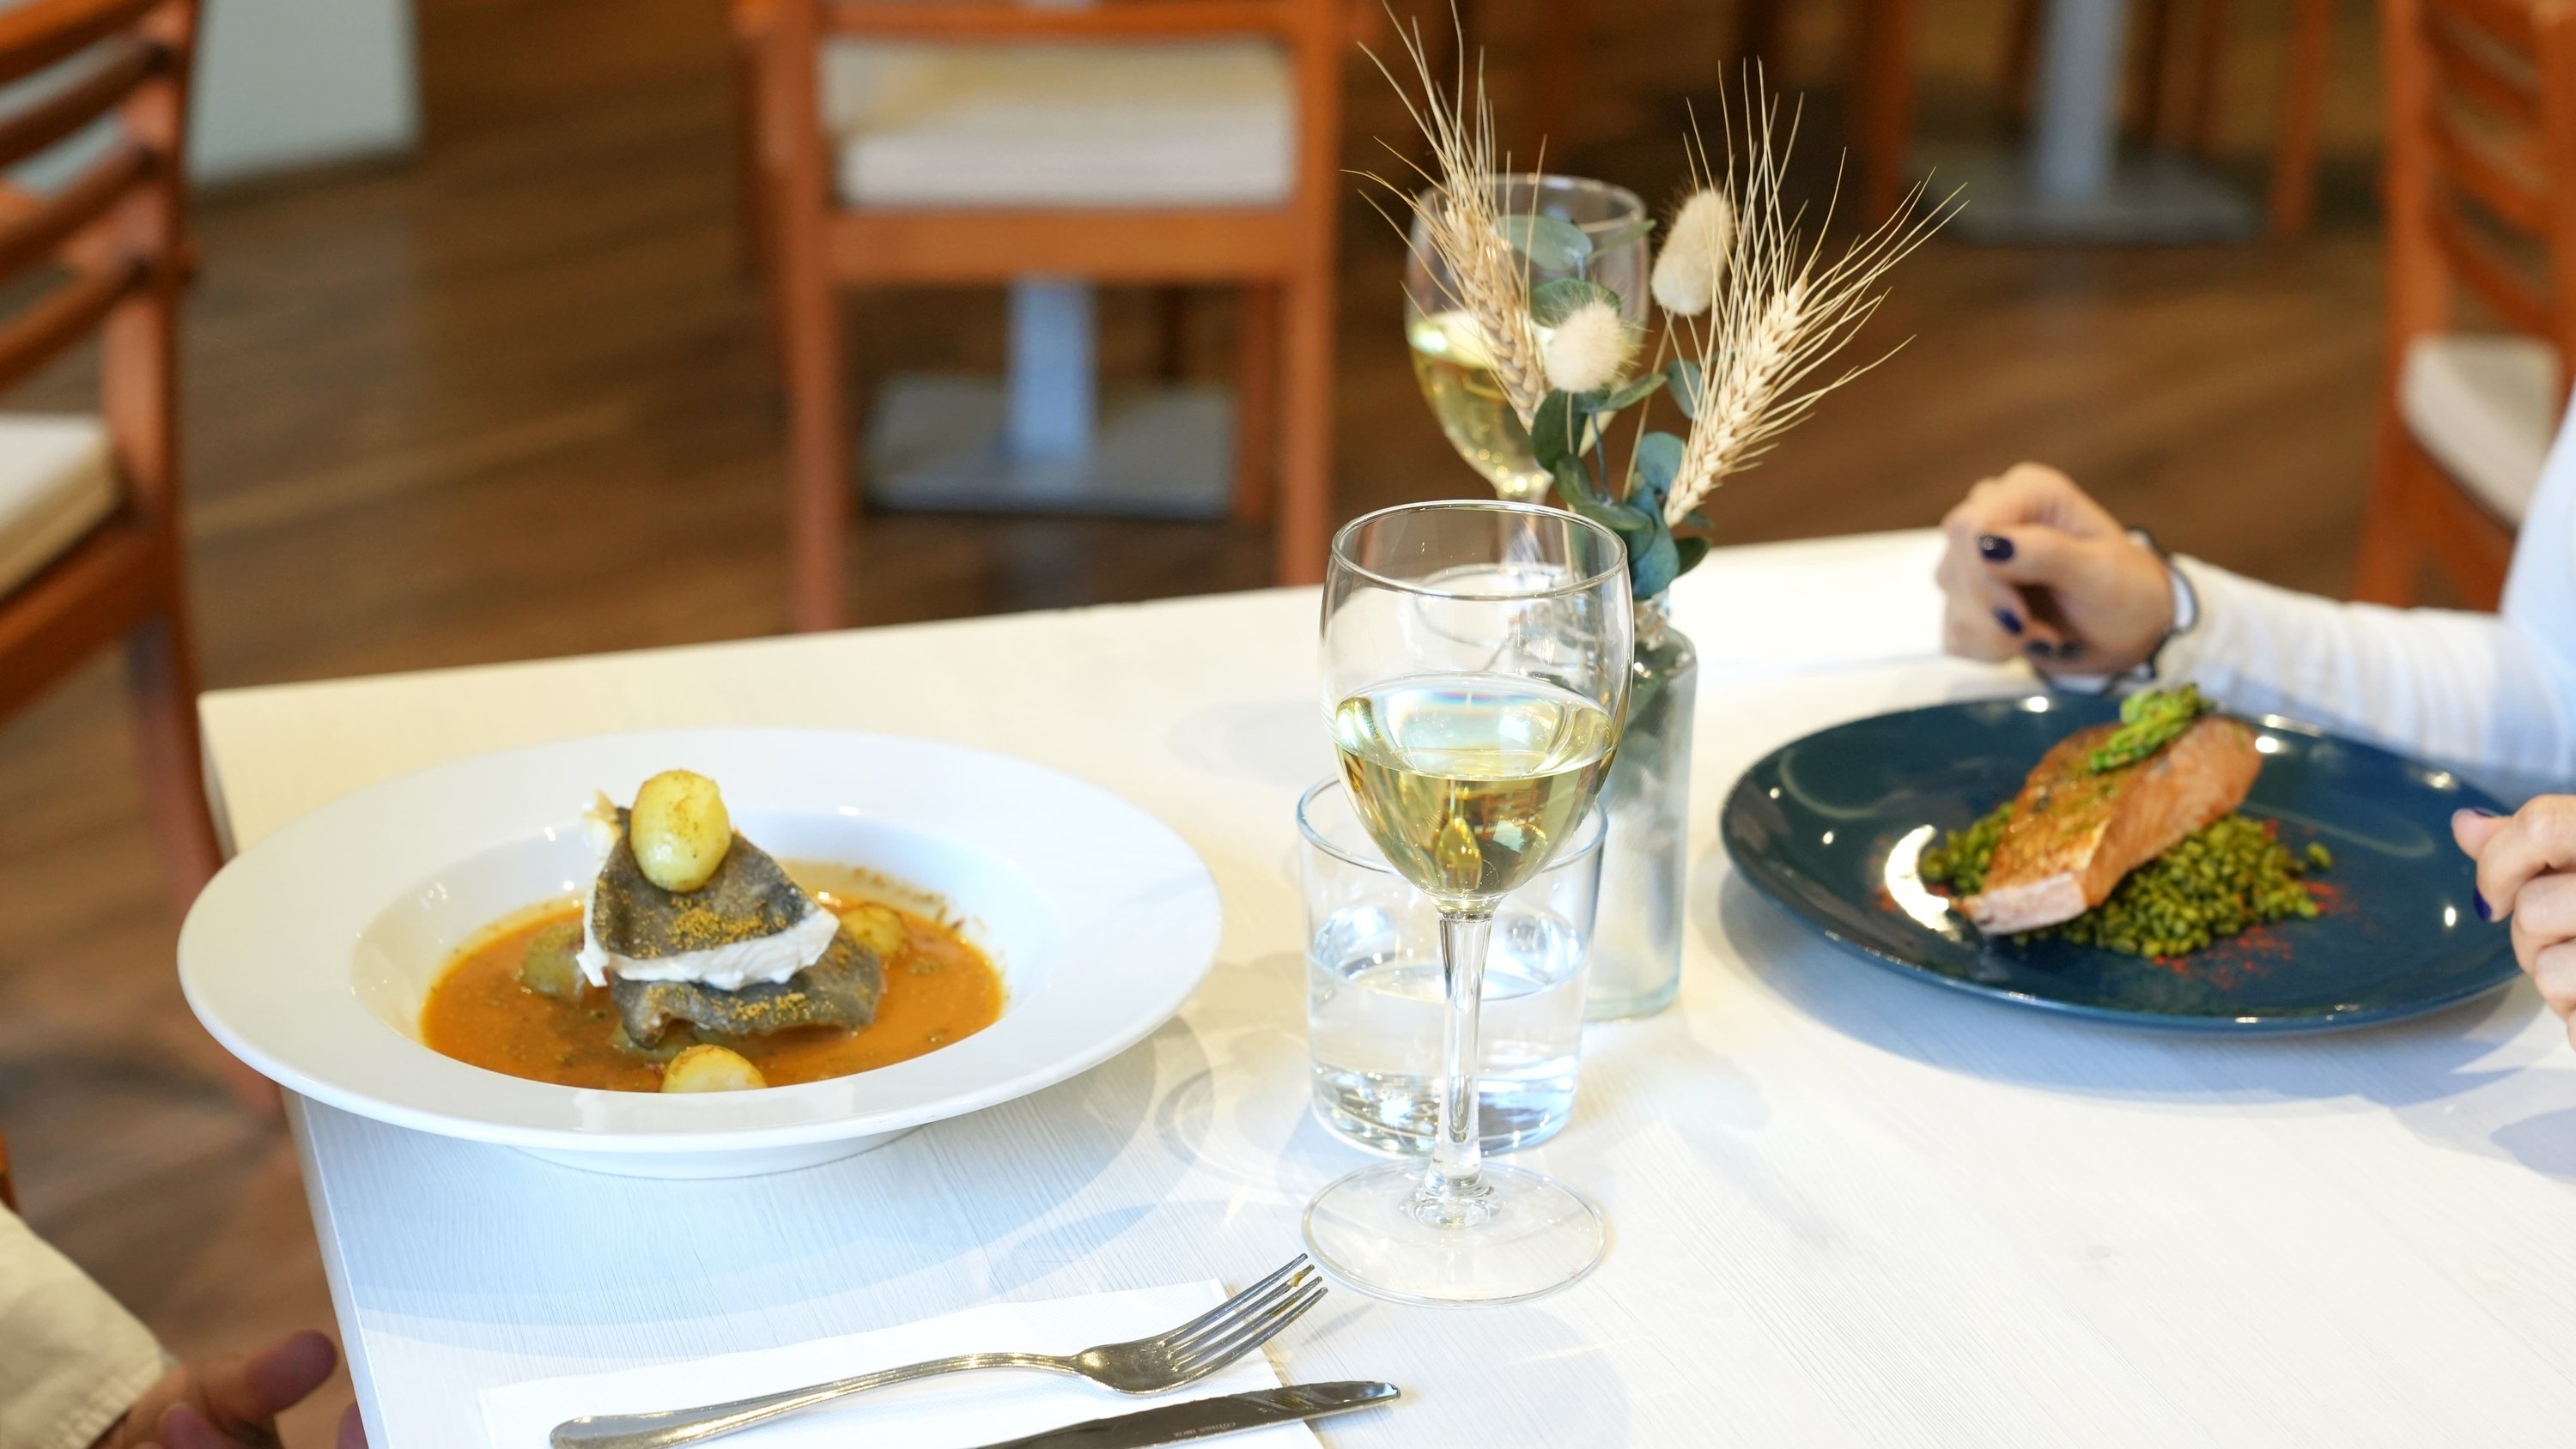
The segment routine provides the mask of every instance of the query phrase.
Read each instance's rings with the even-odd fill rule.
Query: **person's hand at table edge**
[[[306,1398],[329,1378],[337,1362],[336,1351],[327,1337],[307,1330],[249,1356],[204,1361],[176,1368],[145,1392],[120,1421],[96,1441],[92,1449],[280,1449],[276,1416]],[[357,1407],[352,1405],[339,1423],[335,1449],[366,1449]]]
[[[2576,1044],[2576,795],[2545,795],[2534,798],[2509,817],[2472,810],[2457,811],[2452,821],[2456,842],[2476,863],[2477,885],[2473,903],[2482,920],[2510,919],[2514,953],[2552,1011],[2569,1023],[2570,1044]]]
[[[2044,673],[2115,677],[2148,661],[2174,624],[2173,587],[2165,560],[2122,528],[2119,522],[2060,471],[2036,463],[2022,463],[1980,483],[1943,519],[1945,550],[1936,577],[1945,598],[1944,648],[1952,654],[1989,663],[2024,657]]]

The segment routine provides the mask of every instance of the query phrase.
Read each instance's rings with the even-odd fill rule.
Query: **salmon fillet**
[[[1965,913],[1988,934],[2010,934],[2064,922],[2101,903],[2127,873],[2173,847],[2190,833],[2232,812],[2242,803],[2262,766],[2252,730],[2235,720],[2205,715],[2163,749],[2138,763],[2094,774],[2087,758],[2118,726],[2111,723],[2078,731],[2053,746],[2025,782],[1993,854],[1982,892],[1960,903]]]

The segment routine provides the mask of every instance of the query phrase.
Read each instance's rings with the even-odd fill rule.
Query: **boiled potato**
[[[713,1092],[762,1088],[768,1085],[758,1068],[733,1050],[710,1044],[699,1044],[682,1051],[665,1066],[660,1090],[665,1093]]]
[[[529,940],[520,968],[520,981],[527,990],[568,1002],[580,995],[584,982],[574,955],[582,943],[582,925],[577,921],[556,922],[537,931]]]
[[[630,844],[642,873],[655,885],[678,894],[704,887],[717,871],[730,848],[733,833],[728,812],[715,781],[693,772],[673,769],[652,777],[639,788],[630,815]]]
[[[872,903],[859,906],[844,917],[843,924],[855,941],[883,962],[890,960],[904,944],[905,934],[901,918],[892,908]]]
[[[676,1022],[669,1024],[655,1045],[647,1047],[635,1042],[621,1021],[611,1025],[610,1045],[618,1051],[659,1063],[667,1063],[680,1053],[698,1044],[698,1040],[692,1027],[687,1022]]]

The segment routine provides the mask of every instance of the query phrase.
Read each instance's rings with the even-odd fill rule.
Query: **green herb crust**
[[[2194,952],[2267,921],[2318,916],[2320,906],[2302,877],[2331,866],[2331,855],[2319,843],[2294,856],[2262,822],[2234,813],[2192,833],[2163,855],[2131,872],[2100,905],[2069,921],[2018,935],[2015,939],[2061,939],[2141,956],[2174,957]],[[1920,853],[1919,878],[1962,897],[1979,893],[2012,806],[2008,802],[1963,829],[1950,832]]]
[[[2184,733],[2201,715],[2215,708],[2214,703],[2201,694],[2196,685],[2188,683],[2174,689],[2135,693],[2122,700],[2120,712],[2122,723],[2088,758],[2088,768],[2095,773],[2105,773],[2144,760]]]

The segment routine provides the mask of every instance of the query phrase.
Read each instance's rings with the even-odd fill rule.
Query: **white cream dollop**
[[[611,973],[626,980],[696,982],[717,990],[737,991],[751,985],[782,983],[817,961],[828,951],[840,927],[838,916],[808,896],[806,913],[779,933],[664,957],[636,958],[609,951],[595,938],[590,900],[584,902],[583,943],[574,957],[588,983],[605,988]],[[600,793],[583,819],[584,834],[603,863],[617,846],[621,833],[615,804]]]

